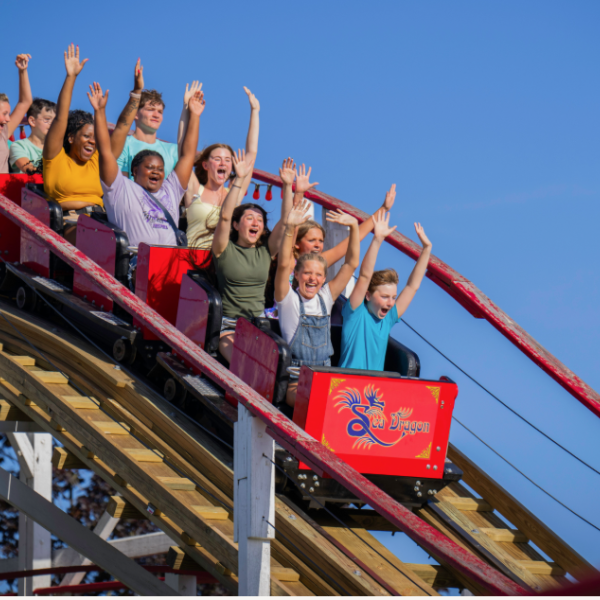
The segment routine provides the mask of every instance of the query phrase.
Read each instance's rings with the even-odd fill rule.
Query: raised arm
[[[282,215],[288,215],[292,209],[294,196],[293,187],[293,183],[296,176],[296,166],[292,158],[288,158],[283,161],[282,166],[279,170],[279,174],[282,181],[282,190],[283,194],[282,203]]]
[[[187,82],[184,94],[183,106],[178,127],[178,138],[177,136],[178,152],[180,156],[182,152],[183,143],[187,129],[189,118],[188,105],[190,99],[194,96],[197,91],[201,91],[202,85],[198,80],[193,80],[191,86]]]
[[[359,226],[359,238],[361,242],[373,229],[374,225],[373,218],[375,214],[381,214],[390,211],[394,203],[396,194],[396,186],[394,183],[386,194],[383,205],[376,211],[372,217],[362,222]],[[346,252],[348,247],[348,237],[334,247],[322,253],[328,264],[330,266],[342,258]]]
[[[259,128],[259,118],[260,104],[257,98],[251,92],[248,88],[244,87],[244,90],[248,97],[251,110],[249,126],[246,142],[246,154],[251,156],[254,163],[256,160],[258,148]],[[241,193],[242,197],[245,195],[251,182],[252,176],[252,172],[250,172],[243,181]]]
[[[107,103],[109,91],[104,94],[99,83],[95,82],[90,87],[90,91],[87,95],[94,110],[94,123],[96,146],[99,153],[99,168],[101,181],[108,187],[112,186],[119,173],[117,161],[111,149],[111,140],[109,134],[105,109]]]
[[[246,175],[252,172],[254,162],[252,158],[245,155],[245,151],[239,149],[237,157],[234,153],[233,158],[236,176],[229,188],[229,191],[222,206],[218,223],[214,233],[212,248],[212,252],[218,258],[223,252],[229,242],[231,227],[231,221],[234,209],[237,207],[243,180]]]
[[[120,115],[110,140],[111,147],[113,155],[117,160],[123,151],[130,128],[137,113],[140,103],[142,90],[144,89],[143,67],[141,64],[141,59],[138,58],[134,71],[134,85],[128,101]]]
[[[312,167],[309,167],[307,172],[305,166],[303,163],[298,169],[296,181],[296,186],[293,198],[293,205],[295,206],[301,203],[304,197],[304,194],[318,185],[318,182],[310,183],[309,181]]]
[[[339,210],[336,212],[331,211],[327,213],[326,218],[327,222],[333,222],[350,227],[350,232],[348,246],[345,261],[337,274],[329,283],[329,286],[334,302],[343,291],[347,285],[359,264],[360,258],[360,249],[359,228],[357,219]]]
[[[181,186],[185,189],[187,189],[195,160],[198,142],[199,132],[200,117],[205,107],[204,92],[198,91],[190,98],[188,106],[190,116],[187,131],[182,146],[182,150],[174,170],[179,179]]]
[[[402,316],[407,309],[419,288],[425,274],[431,253],[432,244],[426,235],[423,228],[420,223],[415,223],[414,227],[423,247],[423,249],[408,279],[407,284],[398,297],[396,301],[396,306],[398,313],[398,317]]]
[[[26,54],[21,54],[17,56],[15,63],[19,71],[19,98],[18,102],[14,108],[8,124],[8,136],[11,136],[17,128],[25,116],[33,100],[29,81],[27,67],[32,55]]]
[[[301,204],[295,207],[290,211],[286,220],[284,234],[282,238],[278,256],[277,272],[275,278],[275,291],[274,295],[277,302],[282,302],[289,292],[289,277],[291,268],[293,261],[293,249],[295,237],[295,231],[297,227],[309,219],[309,215],[306,214],[310,206],[308,201],[303,201]]]
[[[56,116],[51,125],[44,143],[43,154],[43,159],[50,160],[56,157],[60,152],[63,147],[64,136],[66,132],[71,101],[72,94],[76,79],[86,63],[89,59],[79,60],[79,46],[75,47],[72,43],[64,54],[65,66],[67,74],[62,88],[58,98]]]
[[[349,299],[352,309],[354,310],[363,303],[372,277],[374,272],[377,256],[384,239],[394,231],[397,226],[389,227],[389,223],[390,213],[384,214],[378,212],[373,215],[374,229],[374,237],[364,258],[360,268],[360,273]]]

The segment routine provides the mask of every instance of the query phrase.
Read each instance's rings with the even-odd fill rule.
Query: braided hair
[[[162,160],[164,166],[164,160],[163,156],[159,153],[153,150],[145,149],[136,154],[131,163],[131,175],[134,176],[134,169],[140,166],[146,157],[151,156],[158,157]]]
[[[86,111],[80,110],[71,110],[69,113],[66,131],[64,136],[63,145],[66,153],[69,154],[71,147],[68,137],[76,135],[78,131],[88,124],[94,125],[94,120],[92,114]]]

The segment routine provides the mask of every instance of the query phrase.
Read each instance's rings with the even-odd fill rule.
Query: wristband
[[[130,91],[130,97],[133,98],[137,99],[141,99],[141,94],[137,94],[132,91],[131,93]]]
[[[230,187],[236,187],[240,189],[241,189],[241,186],[240,185],[236,185],[232,184]]]

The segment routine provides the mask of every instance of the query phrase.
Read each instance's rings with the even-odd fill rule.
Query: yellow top
[[[79,165],[62,149],[57,156],[49,160],[43,159],[44,192],[50,197],[60,203],[71,201],[80,201],[103,206],[102,196],[103,194],[100,182],[99,167],[99,155],[97,151],[93,154],[92,158],[83,165]]]
[[[201,196],[204,190],[204,186],[200,183],[198,192],[193,201],[187,209],[186,213],[188,221],[188,227],[186,233],[189,245],[201,249],[210,249],[212,245],[213,235],[208,235],[209,228],[214,231],[218,223],[221,207],[202,202]]]

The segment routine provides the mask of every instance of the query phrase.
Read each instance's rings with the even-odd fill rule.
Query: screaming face
[[[0,102],[0,130],[7,125],[10,121],[10,104],[7,102]]]
[[[315,297],[321,289],[325,282],[326,277],[323,265],[318,260],[305,260],[300,269],[295,272],[295,277],[298,283],[298,291],[303,298],[309,300]]]
[[[324,239],[322,231],[318,228],[311,228],[301,240],[296,243],[296,247],[299,256],[308,253],[312,253],[321,254],[323,250]]]
[[[238,231],[238,239],[237,244],[243,247],[255,247],[263,234],[265,225],[263,216],[260,211],[251,208],[244,211],[238,223],[234,222],[232,224],[234,228]]]
[[[370,313],[379,319],[384,319],[395,304],[397,297],[397,285],[393,284],[384,284],[376,287],[374,291],[366,293],[367,306]]]
[[[160,189],[164,180],[164,162],[161,156],[146,156],[139,166],[134,169],[134,181],[149,192],[154,193]]]
[[[217,148],[211,152],[208,160],[203,162],[202,165],[207,174],[209,181],[220,186],[224,185],[231,175],[232,169],[232,159],[231,154],[227,148]]]
[[[68,155],[80,164],[84,164],[91,159],[96,149],[94,129],[93,125],[88,123],[83,126],[73,135],[69,137],[69,142],[71,145]]]

